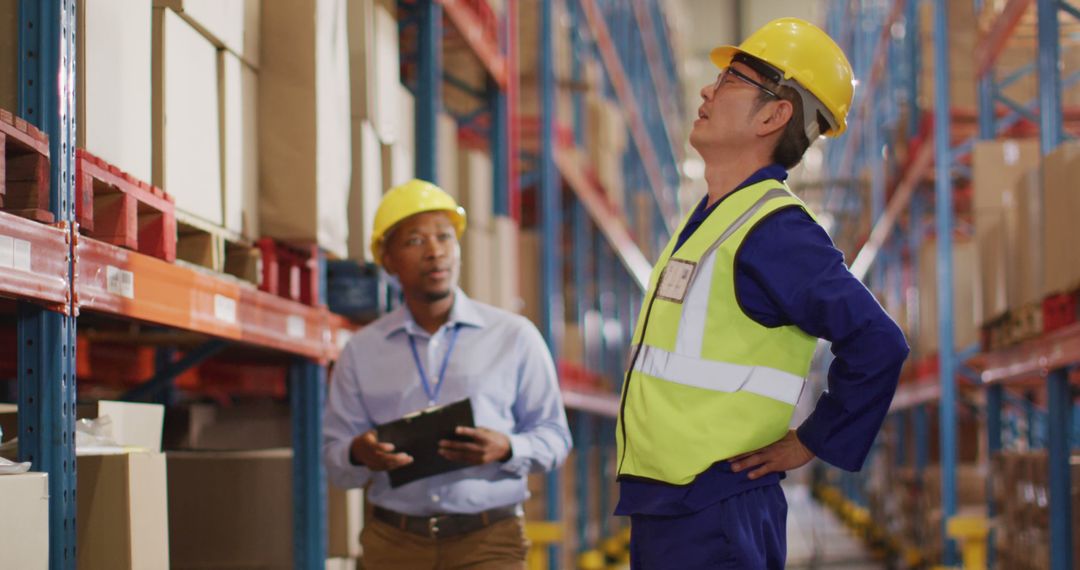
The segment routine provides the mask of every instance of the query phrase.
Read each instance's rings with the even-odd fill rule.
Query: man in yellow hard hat
[[[820,135],[837,136],[844,131],[853,92],[852,70],[843,52],[824,31],[800,19],[786,18],[768,23],[739,46],[719,47],[711,55],[720,72],[715,82],[701,89],[702,101],[689,140],[704,160],[708,193],[682,223],[656,264],[635,332],[631,363],[624,379],[618,429],[620,500],[615,514],[630,516],[632,568],[731,569],[783,568],[786,560],[786,501],[779,484],[785,471],[804,465],[815,457],[848,470],[859,470],[886,415],[908,347],[902,333],[867,290],[845,267],[843,256],[806,206],[784,184],[788,172]],[[789,428],[794,409],[802,393],[818,338],[830,339],[835,358],[828,375],[829,388],[797,431]]]
[[[343,349],[334,371],[324,418],[323,456],[331,482],[345,489],[369,485],[367,498],[375,508],[361,535],[364,567],[370,570],[458,568],[491,569],[524,568],[526,551],[521,505],[528,496],[525,477],[531,472],[557,468],[572,446],[552,358],[539,332],[527,319],[468,298],[457,286],[460,264],[459,239],[466,227],[465,213],[448,194],[429,182],[414,180],[386,192],[376,213],[371,245],[375,260],[399,282],[405,304],[359,331]],[[412,464],[414,458],[379,440],[374,428],[422,409],[469,399],[477,428],[457,427],[457,435],[466,441],[439,441],[439,455],[465,467],[394,487],[388,473]]]

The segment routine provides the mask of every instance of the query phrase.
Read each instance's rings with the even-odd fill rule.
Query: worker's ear
[[[767,103],[761,107],[756,118],[757,132],[757,136],[766,137],[778,132],[782,132],[792,118],[794,109],[792,103],[783,99],[772,101]]]

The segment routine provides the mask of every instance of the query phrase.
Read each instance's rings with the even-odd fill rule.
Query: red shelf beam
[[[1080,322],[1065,328],[1015,346],[979,355],[972,359],[971,364],[980,371],[981,380],[985,383],[1006,382],[1044,376],[1050,371],[1074,364],[1080,363]]]

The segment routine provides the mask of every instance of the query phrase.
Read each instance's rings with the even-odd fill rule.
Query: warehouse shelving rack
[[[908,259],[915,259],[925,232],[920,223],[926,207],[920,186],[934,170],[935,224],[937,239],[939,346],[953,346],[952,251],[951,238],[956,230],[951,172],[964,172],[960,160],[971,152],[975,138],[990,139],[1015,130],[1024,123],[1037,124],[1041,149],[1044,156],[1063,141],[1067,115],[1061,107],[1061,89],[1076,79],[1059,77],[1059,14],[1080,15],[1075,7],[1058,0],[1037,0],[1039,100],[1030,102],[1008,101],[1000,90],[1032,69],[1011,70],[1001,81],[995,79],[994,68],[999,55],[1034,0],[1009,0],[979,42],[974,55],[979,83],[977,125],[968,125],[972,118],[950,111],[948,87],[948,25],[945,0],[933,0],[935,92],[932,114],[921,118],[916,103],[917,73],[907,75],[908,133],[920,133],[911,143],[910,160],[892,176],[891,200],[882,212],[880,188],[872,188],[874,228],[852,265],[852,272],[864,279],[876,260],[879,268],[870,279],[879,288],[896,287],[897,283],[881,283],[882,265],[904,263],[900,255],[888,255],[890,238],[906,213]],[[944,536],[949,518],[956,513],[957,405],[974,405],[987,425],[989,451],[1000,451],[1007,426],[1002,415],[1003,406],[1012,405],[1025,417],[1029,440],[1036,441],[1035,429],[1045,424],[1050,454],[1051,569],[1072,568],[1072,544],[1069,461],[1072,426],[1074,367],[1080,360],[1080,328],[1074,325],[1017,346],[980,353],[977,348],[940,351],[935,367],[902,384],[893,403],[890,420],[897,426],[898,465],[913,445],[915,468],[920,472],[928,464],[929,408],[936,404],[939,410]],[[917,0],[895,0],[889,4],[886,19],[864,3],[857,3],[865,16],[885,24],[870,32],[882,34],[873,59],[873,70],[887,68],[898,77],[904,77],[904,70],[918,70]],[[861,103],[857,102],[852,131],[842,143],[845,153],[859,153],[856,133],[881,142],[894,125],[864,110],[877,93],[878,75],[873,74]],[[1029,400],[1013,397],[1005,388],[1023,382],[1046,389],[1049,410],[1041,414]],[[832,31],[844,30],[842,37],[857,36],[861,33],[841,24],[858,20],[850,18],[851,2],[832,4]],[[852,475],[857,481],[843,490],[851,504],[859,504],[860,475]],[[945,564],[959,562],[951,540],[945,551]],[[918,264],[912,260],[910,268],[898,268],[910,284]],[[972,138],[959,141],[951,137],[958,131],[972,131]],[[877,142],[870,147],[870,157],[881,152]],[[905,34],[895,34],[897,22],[903,23]],[[903,436],[912,426],[912,442]],[[869,157],[862,155],[854,163],[863,163]],[[893,251],[905,244],[892,243]],[[841,167],[838,177],[849,172]]]
[[[325,309],[325,291],[320,295],[323,303],[312,306],[290,301],[226,279],[123,249],[80,235],[74,222],[75,0],[41,2],[21,1],[19,13],[19,115],[48,135],[52,170],[50,194],[56,225],[42,224],[0,212],[0,238],[25,255],[17,263],[0,265],[0,295],[16,300],[20,458],[34,463],[32,469],[50,474],[50,568],[75,567],[75,350],[76,317],[83,311],[202,335],[211,338],[178,361],[166,363],[142,388],[165,386],[183,371],[218,353],[228,343],[239,343],[292,357],[289,373],[294,455],[294,565],[298,568],[323,568],[326,554],[325,475],[321,459],[321,412],[325,395],[326,369],[356,326]],[[508,99],[512,98],[513,57],[507,57],[514,27],[504,20],[501,34],[495,33],[474,5],[460,0],[421,3],[427,50],[437,54],[442,8],[493,76],[491,128],[496,176],[506,191],[515,187],[507,144],[512,126]],[[422,103],[417,128],[417,142],[434,140],[434,111]],[[418,173],[434,173],[435,154],[418,153]],[[110,273],[124,275],[134,287],[127,291],[110,282]],[[419,58],[428,62],[424,77],[439,77],[438,59]],[[506,208],[512,193],[500,192],[496,208]],[[420,82],[423,87],[437,90],[437,84]]]
[[[582,457],[599,447],[599,498],[588,495],[588,462],[583,459],[577,464],[578,542],[581,551],[595,546],[588,543],[589,503],[599,502],[601,536],[612,536],[610,492],[615,468],[607,459],[613,445],[615,417],[619,408],[618,396],[628,343],[651,270],[643,240],[664,243],[679,218],[675,192],[680,184],[682,97],[669,91],[679,83],[666,16],[658,0],[564,0],[565,15],[569,20],[573,86],[584,82],[584,60],[601,62],[604,97],[618,103],[624,115],[631,145],[622,162],[626,190],[624,202],[615,204],[582,157],[587,135],[584,128],[584,94],[577,88],[572,94],[574,125],[556,124],[554,44],[556,0],[541,1],[540,39],[540,79],[539,156],[523,156],[523,164],[535,164],[535,169],[522,171],[522,188],[536,184],[541,237],[542,329],[556,357],[567,318],[586,331],[586,321],[599,322],[600,346],[586,346],[584,367],[561,362],[564,401],[570,410],[575,446]],[[627,221],[636,213],[638,191],[652,196],[651,231],[635,237]],[[557,508],[558,496],[549,493],[549,506]],[[547,488],[558,488],[557,477],[550,477]]]

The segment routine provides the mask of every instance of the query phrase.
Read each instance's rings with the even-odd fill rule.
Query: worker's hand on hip
[[[790,430],[784,438],[764,448],[732,458],[731,463],[732,471],[739,472],[750,470],[748,477],[753,480],[774,472],[782,472],[798,468],[806,464],[816,456],[800,442],[794,430]]]
[[[511,457],[511,444],[508,436],[500,432],[486,428],[457,427],[456,435],[472,438],[472,441],[441,440],[439,444],[439,452],[444,458],[457,462],[475,465],[481,465],[497,461],[505,461]]]
[[[360,463],[373,471],[390,471],[412,463],[414,458],[405,453],[395,453],[393,444],[379,441],[375,431],[371,430],[353,439],[350,450],[354,462]]]

